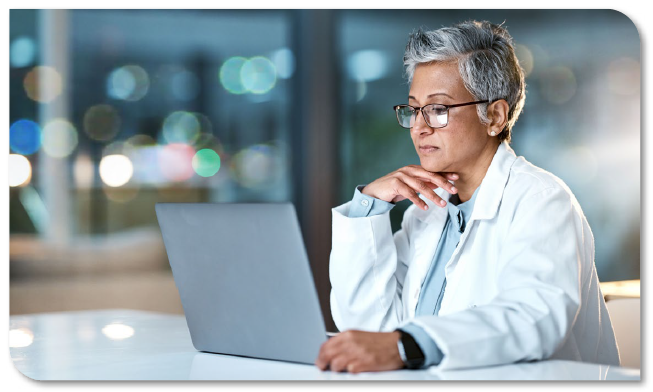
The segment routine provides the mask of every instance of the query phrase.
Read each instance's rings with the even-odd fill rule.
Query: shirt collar
[[[449,202],[447,205],[448,212],[449,214],[449,218],[452,222],[458,229],[461,233],[465,227],[467,222],[469,222],[476,198],[480,185],[474,192],[472,196],[468,201],[454,205],[452,201],[452,197],[449,198]],[[459,201],[458,197],[455,197],[455,201]]]

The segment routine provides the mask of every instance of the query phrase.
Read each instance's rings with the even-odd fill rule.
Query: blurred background
[[[605,10],[50,10],[11,10],[10,15],[10,314],[108,308],[125,308],[177,313],[183,312],[169,267],[154,211],[155,202],[294,202],[297,210],[328,329],[336,330],[330,316],[328,262],[331,240],[331,208],[351,199],[357,184],[365,184],[402,166],[419,163],[408,132],[397,125],[392,105],[406,102],[409,87],[403,77],[402,55],[410,32],[421,26],[432,30],[471,18],[505,24],[515,41],[518,56],[527,76],[526,106],[513,131],[512,148],[526,159],[564,179],[579,200],[594,233],[598,274],[602,282],[640,279],[640,39],[634,24],[620,12]],[[403,201],[390,212],[393,229],[397,230],[409,201]]]

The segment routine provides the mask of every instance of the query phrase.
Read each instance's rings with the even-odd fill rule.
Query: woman
[[[409,131],[421,164],[405,166],[364,186],[357,187],[353,200],[333,209],[333,239],[330,266],[332,315],[341,333],[323,344],[316,362],[318,368],[354,372],[435,366],[444,369],[486,366],[552,358],[619,365],[619,355],[609,316],[600,290],[594,262],[594,240],[587,221],[573,193],[559,178],[516,155],[509,145],[511,133],[525,102],[524,74],[515,55],[511,37],[504,27],[485,22],[472,21],[433,31],[412,33],[403,56],[410,87],[408,105],[395,106],[398,123]],[[405,212],[400,230],[392,234],[388,211],[403,198],[414,203]]]

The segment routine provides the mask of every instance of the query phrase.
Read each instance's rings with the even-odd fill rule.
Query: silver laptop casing
[[[232,203],[156,203],[155,209],[174,279],[179,293],[194,347],[199,351],[313,364],[317,357],[321,344],[328,339],[313,278],[294,207],[291,203],[242,204]]]

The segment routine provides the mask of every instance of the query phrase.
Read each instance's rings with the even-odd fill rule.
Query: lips
[[[435,146],[429,145],[422,145],[424,146],[419,146],[419,150],[422,152],[427,153],[434,152],[438,150],[439,150],[439,148]]]

